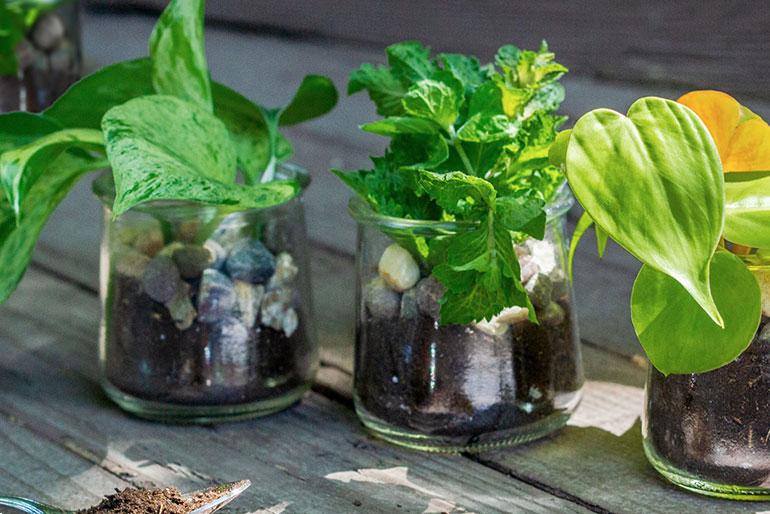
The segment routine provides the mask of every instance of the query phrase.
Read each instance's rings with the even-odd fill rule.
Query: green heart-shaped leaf
[[[721,325],[722,320],[710,290],[710,260],[721,236],[724,218],[724,183],[719,155],[711,137],[700,119],[689,108],[672,101],[651,97],[638,100],[629,109],[628,116],[606,109],[595,110],[582,117],[571,131],[566,156],[566,170],[569,182],[577,198],[592,218],[613,239],[649,267],[667,274],[681,284],[714,321]]]
[[[677,281],[647,266],[643,266],[633,286],[631,306],[632,321],[638,337],[652,364],[663,373],[700,373],[715,369],[732,361],[746,349],[755,335],[761,316],[760,290],[756,279],[739,258],[728,252],[720,251],[714,255],[711,265],[711,292],[724,321],[724,329],[716,325]]]
[[[770,248],[770,202],[770,174],[766,172],[757,173],[727,173],[725,186],[726,198],[725,238],[732,242],[747,246],[763,248]]]

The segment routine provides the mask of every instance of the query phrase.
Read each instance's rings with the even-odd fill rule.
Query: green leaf
[[[363,64],[350,75],[347,92],[350,95],[363,90],[367,91],[371,100],[375,103],[378,114],[384,116],[396,116],[404,114],[402,99],[408,89],[386,68],[381,66],[375,67],[369,64]]]
[[[404,110],[413,116],[432,120],[445,129],[449,129],[457,118],[459,114],[459,107],[458,100],[452,88],[441,82],[433,80],[421,80],[407,92],[402,101]]]
[[[704,125],[691,110],[675,102],[657,98],[644,98],[635,102],[629,110],[628,117],[606,109],[595,110],[582,117],[573,128],[567,150],[566,169],[571,188],[586,211],[613,239],[645,264],[674,278],[686,289],[715,322],[721,324],[721,317],[710,291],[710,260],[722,234],[724,189],[720,159],[712,139]]]
[[[448,212],[454,214],[466,213],[473,209],[481,209],[485,211],[494,206],[496,193],[494,187],[484,179],[459,172],[452,172],[441,174],[419,169],[418,182],[419,186],[444,209]]]
[[[562,167],[566,164],[567,150],[572,130],[568,129],[558,133],[550,147],[548,154],[550,164],[558,167]]]
[[[393,137],[391,144],[386,153],[386,158],[397,167],[412,169],[434,169],[446,161],[449,155],[449,151],[446,139],[439,135],[409,134],[401,134]]]
[[[362,130],[373,133],[386,136],[392,136],[402,134],[425,134],[429,135],[438,133],[440,128],[435,122],[422,118],[402,116],[390,117],[360,126]]]
[[[439,69],[430,61],[430,49],[415,41],[408,41],[391,45],[385,49],[388,57],[388,62],[392,70],[393,75],[403,82],[416,82],[429,77]]]
[[[138,98],[110,110],[104,117],[103,126],[108,153],[115,177],[116,195],[113,215],[118,216],[138,204],[154,200],[184,200],[225,206],[234,209],[267,207],[286,201],[296,194],[297,184],[275,183],[246,187],[234,183],[236,157],[223,124],[211,114],[196,106],[173,97],[159,95]],[[177,128],[173,131],[164,130],[170,124]]]
[[[22,26],[17,16],[9,10],[5,2],[0,2],[0,76],[15,76],[18,71],[18,64],[15,52],[16,46],[24,37]]]
[[[3,271],[0,275],[0,303],[4,302],[17,286],[27,268],[39,234],[48,219],[60,202],[84,173],[107,166],[107,161],[95,160],[85,156],[63,153],[50,163],[41,176],[31,187],[24,197],[21,209],[21,216],[17,218],[8,204],[0,200],[0,260],[3,264]]]
[[[9,150],[31,143],[39,138],[63,128],[55,120],[40,114],[36,114],[25,112],[12,112],[0,115],[0,154]]]
[[[600,258],[603,258],[608,240],[609,234],[597,225],[595,226],[595,230],[597,242],[597,252]]]
[[[212,111],[212,93],[205,53],[203,21],[205,5],[205,0],[171,0],[159,18],[150,38],[149,50],[152,64],[152,83],[157,93],[175,96],[193,103],[206,110]]]
[[[496,83],[490,81],[484,83],[476,89],[472,96],[469,104],[468,115],[470,117],[480,113],[489,116],[500,115],[504,114],[502,103],[502,94],[501,90]]]
[[[504,140],[512,140],[516,135],[518,131],[518,127],[510,122],[505,115],[485,116],[479,113],[472,116],[457,132],[458,139],[469,142],[488,143]]]
[[[537,239],[541,239],[545,236],[546,214],[544,209],[545,203],[542,198],[531,192],[523,192],[512,196],[498,197],[495,206],[495,217],[497,222],[507,230],[524,233]]]
[[[711,266],[711,292],[724,322],[724,329],[715,324],[692,297],[678,282],[646,265],[641,270],[634,284],[631,304],[632,320],[636,333],[652,364],[664,374],[681,373],[703,373],[720,367],[732,361],[749,346],[757,330],[761,316],[760,290],[756,279],[739,258],[725,251],[719,251],[714,256]]]
[[[315,75],[307,75],[303,80],[289,105],[284,108],[280,117],[280,125],[285,126],[293,125],[311,119],[322,116],[332,110],[336,104],[338,99],[337,91],[332,81],[326,77]]]
[[[442,53],[438,57],[445,69],[454,75],[464,86],[466,93],[470,93],[480,86],[489,77],[489,70],[481,67],[477,58],[458,54]]]
[[[0,157],[0,179],[4,191],[13,211],[17,216],[21,216],[21,206],[29,189],[49,167],[53,161],[66,151],[72,148],[80,148],[90,150],[103,151],[104,144],[101,132],[89,129],[66,129],[50,133],[26,145],[4,152]]]
[[[751,247],[764,248],[770,248],[770,195],[770,175],[766,173],[728,173],[726,177],[725,189],[726,199],[725,209],[726,213],[724,232],[725,238],[732,242]]]
[[[577,223],[573,233],[568,255],[568,275],[571,283],[573,280],[573,264],[576,251],[580,241],[585,233],[594,223],[590,216],[587,212],[583,212]]]

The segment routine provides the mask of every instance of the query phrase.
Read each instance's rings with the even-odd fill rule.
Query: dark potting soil
[[[177,488],[144,489],[127,488],[112,495],[107,495],[98,505],[79,511],[80,514],[185,514],[219,497],[221,492],[208,490],[194,495],[186,499]]]
[[[302,322],[289,338],[283,332],[257,325],[249,331],[248,343],[228,346],[212,335],[212,325],[195,321],[188,330],[179,330],[165,307],[148,297],[137,280],[117,274],[112,282],[106,322],[105,374],[108,381],[123,392],[147,400],[185,405],[233,405],[276,397],[303,385],[311,378],[312,368],[310,344]]]
[[[770,318],[763,318],[757,335],[749,348],[732,363],[711,372],[695,375],[671,375],[667,377],[652,368],[648,389],[647,420],[647,435],[659,455],[679,470],[694,474],[708,481],[729,485],[753,487],[770,487],[770,338],[760,336],[765,328],[770,332]]]
[[[421,315],[414,319],[383,320],[370,318],[359,328],[356,361],[355,388],[359,403],[370,414],[392,425],[430,435],[472,437],[491,432],[521,427],[548,417],[575,396],[583,381],[578,340],[568,313],[560,324],[552,325],[536,325],[526,321],[515,324],[502,336],[492,336],[470,326],[452,325],[440,326],[429,316]],[[569,313],[569,305],[564,301],[561,306]]]

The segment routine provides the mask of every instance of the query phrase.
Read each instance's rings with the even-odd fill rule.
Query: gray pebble
[[[235,289],[231,280],[225,274],[213,269],[207,269],[203,272],[198,297],[198,316],[201,321],[211,323],[228,316],[232,316],[236,307],[237,301]]]
[[[284,318],[287,312],[291,307],[291,290],[283,288],[267,290],[263,298],[260,310],[261,324],[272,328],[276,330],[282,330]]]
[[[439,319],[440,315],[440,306],[439,301],[443,295],[445,290],[443,285],[431,275],[419,281],[415,287],[418,307],[422,313],[429,316],[435,320]]]
[[[539,267],[532,257],[527,254],[519,257],[520,270],[521,270],[520,274],[521,282],[526,283],[539,271]]]
[[[275,258],[275,271],[269,282],[269,287],[274,288],[290,284],[296,277],[299,271],[292,256],[286,252],[282,252]]]
[[[237,301],[237,309],[238,317],[244,325],[248,328],[254,327],[265,292],[264,286],[260,285],[254,285],[248,282],[237,280],[233,282]]]
[[[401,300],[400,313],[401,318],[406,319],[413,319],[417,318],[419,314],[419,310],[417,302],[417,297],[415,287],[402,294]]]
[[[167,310],[174,321],[176,326],[180,330],[186,330],[191,327],[196,317],[197,313],[189,297],[190,287],[187,283],[183,283],[183,286],[172,300],[166,303]]]
[[[210,238],[220,244],[228,252],[237,242],[243,239],[242,233],[246,225],[239,215],[235,214],[226,217],[219,225]]]
[[[533,305],[539,308],[544,308],[551,303],[553,289],[553,285],[551,280],[546,274],[540,273],[531,278],[525,285],[525,289]]]
[[[265,246],[259,241],[251,239],[246,239],[238,242],[234,245],[226,261],[225,265],[228,275],[233,279],[242,280],[258,284],[263,284],[267,282],[274,273],[276,266],[276,262],[275,258]]]
[[[291,337],[298,327],[299,322],[297,313],[294,308],[289,308],[285,313],[283,318],[281,327],[286,336],[287,337]]]
[[[38,19],[32,31],[32,40],[35,45],[42,50],[49,51],[53,50],[62,40],[66,33],[66,28],[63,21],[60,16],[55,13],[46,13]]]
[[[558,325],[564,322],[566,315],[565,310],[556,302],[552,302],[544,309],[537,313],[539,323],[545,325]]]
[[[364,295],[364,299],[366,307],[369,312],[374,318],[387,319],[391,319],[398,316],[401,308],[401,295],[389,288],[381,277],[377,277],[366,285]]]
[[[142,276],[142,283],[144,291],[154,300],[164,304],[172,300],[179,292],[182,287],[182,283],[179,272],[171,258],[166,256],[155,256],[147,265]]]
[[[209,268],[214,262],[214,257],[209,249],[195,245],[184,245],[174,251],[173,255],[173,259],[177,266],[182,277],[188,279],[199,278],[205,269]]]
[[[212,262],[210,267],[220,269],[223,267],[227,257],[227,250],[219,243],[213,239],[209,239],[202,245],[212,254]]]
[[[222,385],[235,386],[244,385],[248,383],[253,372],[253,365],[251,365],[251,356],[253,345],[250,340],[249,330],[237,319],[230,317],[225,317],[213,324],[209,336],[209,344],[211,355],[212,381]]]
[[[49,55],[50,68],[53,72],[60,73],[67,73],[73,69],[75,62],[75,50],[72,44],[67,41],[65,41]]]

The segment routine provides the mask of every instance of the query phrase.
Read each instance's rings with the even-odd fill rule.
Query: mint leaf
[[[386,153],[386,157],[395,167],[411,169],[433,169],[438,167],[449,158],[449,150],[446,139],[439,135],[407,134],[400,134],[393,137],[391,144]]]
[[[397,116],[404,113],[402,99],[408,89],[388,69],[381,66],[375,67],[369,64],[363,64],[350,75],[347,92],[350,95],[363,90],[367,91],[371,100],[375,103],[378,114],[384,116]]]
[[[541,239],[545,236],[546,214],[544,209],[545,203],[542,198],[530,192],[498,198],[495,204],[495,220],[504,228],[513,232],[522,232],[537,239]]]
[[[280,117],[280,125],[285,126],[294,125],[298,123],[324,115],[333,109],[337,102],[338,98],[337,90],[331,80],[325,77],[317,75],[309,75],[304,77],[298,89],[290,103],[284,108]]]
[[[480,86],[489,76],[490,69],[486,68],[482,68],[477,58],[473,57],[469,57],[461,54],[455,54],[445,53],[438,56],[445,69],[451,73],[464,85],[466,93],[470,93]]]
[[[161,15],[151,35],[149,49],[152,65],[152,83],[156,92],[162,94],[172,95],[196,104],[209,111],[213,110],[211,87],[204,46],[203,23],[205,0],[171,0]]]
[[[388,61],[394,76],[404,82],[415,82],[420,80],[429,78],[434,72],[438,71],[437,66],[430,61],[430,49],[415,41],[408,41],[388,46],[386,50]]]
[[[480,113],[476,113],[457,131],[457,137],[461,140],[470,142],[485,143],[494,142],[502,140],[512,140],[518,132],[518,126],[510,122],[506,116],[501,114],[492,116],[485,116]]]
[[[426,119],[413,117],[400,116],[386,118],[360,126],[362,130],[373,133],[388,136],[394,136],[400,134],[437,134],[441,128],[435,122]]]
[[[426,79],[418,82],[407,92],[402,101],[405,112],[414,116],[432,120],[443,128],[448,130],[457,118],[459,114],[459,100],[451,87],[439,81]]]
[[[498,85],[494,82],[490,81],[479,86],[473,93],[469,102],[468,115],[470,117],[480,113],[488,116],[500,115],[504,114],[502,103],[502,93]]]
[[[417,181],[420,187],[446,211],[452,214],[469,214],[473,209],[485,212],[495,203],[496,191],[490,183],[483,179],[460,172],[452,172],[440,174],[420,169]]]

